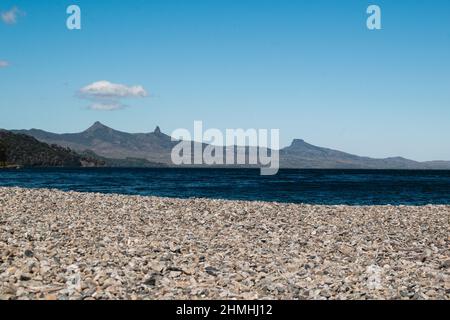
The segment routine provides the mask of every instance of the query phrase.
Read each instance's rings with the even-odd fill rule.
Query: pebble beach
[[[40,189],[0,188],[0,300],[43,299],[48,300],[151,299],[342,299],[450,299],[450,206],[325,206],[199,199],[181,199],[68,192]]]

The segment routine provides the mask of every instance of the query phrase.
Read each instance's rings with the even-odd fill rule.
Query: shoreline
[[[450,206],[440,205],[414,206],[336,206],[202,199],[181,199],[109,194],[67,192],[45,189],[0,188],[0,299],[296,299],[450,299]]]

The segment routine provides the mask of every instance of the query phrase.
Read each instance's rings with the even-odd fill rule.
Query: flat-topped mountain
[[[12,132],[29,135],[42,142],[63,146],[84,154],[94,153],[107,163],[114,163],[114,166],[125,166],[130,163],[136,166],[147,166],[149,162],[155,164],[170,166],[172,149],[178,142],[171,141],[171,137],[163,133],[158,126],[153,132],[145,133],[128,133],[115,130],[97,121],[91,127],[80,133],[57,134],[36,129],[28,130],[16,130]],[[315,146],[300,139],[295,139],[290,146],[280,150],[280,168],[306,168],[329,169],[450,169],[450,161],[419,162],[399,157],[394,157],[382,159],[377,159],[359,156],[332,149]],[[109,162],[108,159],[114,159],[114,162]],[[132,161],[122,161],[131,159]]]

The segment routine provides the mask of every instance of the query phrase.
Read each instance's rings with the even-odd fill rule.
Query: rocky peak
[[[102,122],[96,121],[93,125],[86,130],[86,132],[92,132],[100,130],[108,129],[109,130],[110,128],[101,123]]]
[[[291,147],[295,147],[304,146],[307,144],[303,139],[294,139],[291,145]]]

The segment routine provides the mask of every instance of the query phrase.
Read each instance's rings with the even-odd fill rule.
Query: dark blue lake
[[[385,204],[423,205],[430,204],[450,204],[450,171],[399,171],[381,170],[377,171],[363,170],[281,170],[277,176],[260,176],[260,170],[244,169],[157,169],[94,168],[96,169],[38,169],[0,170],[0,186],[14,186],[30,188],[51,188],[84,192],[92,192],[158,196],[184,198],[197,197],[242,200],[254,200],[318,204],[380,205]]]

